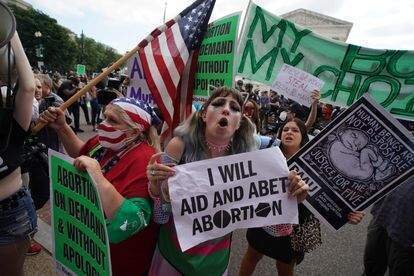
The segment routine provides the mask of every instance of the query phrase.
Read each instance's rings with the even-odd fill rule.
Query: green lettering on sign
[[[395,116],[403,119],[414,120],[413,103],[414,81],[414,51],[388,50],[375,50],[345,43],[325,38],[284,19],[278,17],[250,2],[242,32],[240,38],[236,63],[238,75],[267,85],[272,86],[281,68],[285,63],[319,77],[325,83],[321,90],[321,101],[335,105],[347,107],[351,105],[365,93],[370,94],[376,102],[380,104]]]
[[[87,173],[78,171],[73,165],[73,161],[68,157],[56,152],[54,152],[49,155],[50,177],[52,194],[51,203],[51,208],[54,250],[53,255],[59,265],[70,271],[78,275],[111,275],[111,271],[109,245],[106,227],[106,223],[98,193],[93,182]]]
[[[234,59],[238,26],[240,15],[240,13],[235,13],[222,18],[211,23],[201,44],[197,64],[197,70],[194,82],[194,101],[200,101],[200,99],[206,99],[209,95],[209,91],[215,87],[225,86],[230,87],[234,87]]]

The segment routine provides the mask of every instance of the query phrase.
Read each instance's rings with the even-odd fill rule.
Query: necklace
[[[209,141],[206,139],[205,141],[208,149],[212,152],[219,153],[226,151],[230,148],[231,144],[230,142],[224,145],[222,145],[214,144],[213,142]]]

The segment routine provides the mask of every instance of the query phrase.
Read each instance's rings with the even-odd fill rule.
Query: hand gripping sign
[[[169,179],[169,188],[175,225],[180,245],[183,251],[205,241],[224,236],[236,229],[255,227],[286,223],[298,224],[297,202],[295,198],[288,198],[288,170],[285,159],[279,148],[271,148],[263,150],[189,163],[175,167],[176,171],[175,176]]]

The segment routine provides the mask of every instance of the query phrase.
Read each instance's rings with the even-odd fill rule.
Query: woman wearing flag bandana
[[[258,145],[254,135],[254,127],[248,118],[242,115],[243,98],[241,94],[235,90],[223,87],[215,90],[199,112],[195,113],[174,131],[174,137],[165,148],[169,161],[177,160],[176,164],[182,164],[212,158],[241,153],[257,149]],[[154,219],[165,222],[161,227],[157,247],[150,270],[150,275],[167,275],[171,276],[180,275],[226,275],[230,254],[231,234],[204,242],[184,252],[180,249],[175,230],[173,217],[164,210],[168,208],[157,208],[160,197],[168,201],[168,191],[164,181],[174,174],[174,168],[161,164],[156,161],[162,154],[157,154],[152,157],[147,169],[147,175],[150,182],[149,192],[154,199]],[[301,198],[305,197],[309,188],[294,172],[288,176],[291,182],[292,194]],[[164,183],[160,188],[160,183]]]
[[[145,171],[148,162],[153,154],[159,150],[159,141],[155,126],[161,122],[150,106],[142,102],[127,98],[120,98],[112,101],[106,108],[104,113],[105,119],[98,127],[98,134],[85,143],[80,140],[65,121],[64,114],[60,109],[51,107],[41,115],[40,120],[56,130],[68,154],[75,159],[74,164],[79,170],[87,170],[97,185],[106,219],[109,239],[112,269],[114,275],[145,275],[148,271],[156,242],[158,230],[155,224],[151,222],[152,208],[148,192],[148,181]]]

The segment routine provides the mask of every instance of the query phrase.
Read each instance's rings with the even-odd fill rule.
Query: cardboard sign
[[[241,13],[238,12],[219,19],[209,24],[208,28],[200,47],[199,54],[197,62],[198,64],[194,82],[194,92],[193,101],[197,103],[204,103],[208,98],[212,88],[224,86],[229,87],[233,87],[234,73],[233,66],[236,47],[237,33],[239,20]]]
[[[304,71],[294,67],[287,64],[284,64],[281,68],[279,73],[277,76],[275,81],[272,86],[272,89],[288,98],[308,107],[312,106],[311,105],[311,92],[315,90],[320,91],[324,84],[324,81],[321,80]]]
[[[262,150],[190,163],[174,167],[176,171],[175,176],[169,179],[169,187],[175,226],[181,248],[184,251],[202,242],[223,236],[236,229],[243,228],[258,227],[286,223],[298,224],[298,218],[297,199],[288,197],[288,170],[285,159],[279,148],[272,148]]]
[[[99,196],[92,179],[87,173],[78,171],[73,165],[73,159],[67,156],[49,149],[49,164],[51,187],[51,207],[52,219],[53,255],[58,265],[58,270],[67,275],[111,275],[111,268],[109,246],[105,220]]]
[[[79,76],[81,76],[85,74],[86,72],[86,66],[81,64],[77,64],[76,67],[76,74]]]
[[[347,214],[352,211],[362,211],[384,196],[405,180],[414,170],[414,145],[413,136],[394,118],[368,96],[364,96],[346,111],[341,114],[288,161],[290,169],[298,170],[303,180],[307,182],[310,187],[310,195],[305,202],[306,206],[316,215],[330,227],[337,230],[347,222]]]
[[[133,57],[128,60],[127,73],[130,79],[130,83],[127,89],[127,97],[136,99],[145,102],[154,107],[155,105],[154,99],[148,87],[147,82],[145,78],[144,73],[138,53],[133,56]]]

